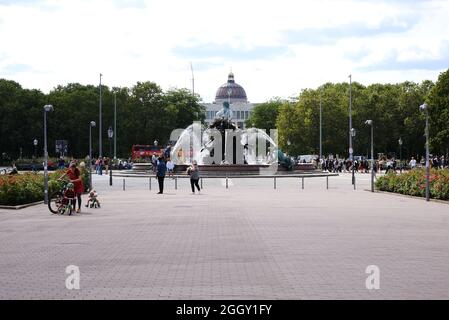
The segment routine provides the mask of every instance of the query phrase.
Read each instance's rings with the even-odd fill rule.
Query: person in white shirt
[[[411,169],[417,168],[416,167],[416,161],[412,156],[412,158],[409,163]]]
[[[173,162],[169,157],[168,160],[166,164],[167,169],[168,173],[168,177],[172,177],[173,180],[174,178],[174,164]]]

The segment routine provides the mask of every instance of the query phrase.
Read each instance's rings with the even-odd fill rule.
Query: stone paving
[[[43,204],[17,211],[0,210],[0,299],[449,299],[449,205],[379,193],[373,194],[364,190],[369,188],[369,175],[358,175],[358,190],[351,189],[350,175],[329,178],[329,191],[324,178],[306,179],[304,191],[299,179],[278,179],[276,191],[271,179],[231,179],[227,190],[222,179],[205,180],[201,195],[191,195],[187,179],[180,180],[176,191],[172,180],[166,181],[166,194],[157,195],[155,179],[149,191],[148,179],[126,178],[126,191],[122,190],[122,179],[114,178],[114,187],[108,187],[108,176],[94,176],[94,182],[102,203],[102,209],[84,209],[81,214],[73,216],[52,216]],[[68,290],[65,286],[67,265],[78,265],[81,275],[80,290]],[[364,272],[370,264],[380,268],[380,290],[368,290],[364,284],[368,275]]]

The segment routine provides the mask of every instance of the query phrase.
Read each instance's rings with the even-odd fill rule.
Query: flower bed
[[[384,176],[379,177],[376,182],[376,187],[378,190],[391,192],[414,196],[425,197],[426,185],[426,176],[425,169],[416,169],[411,171],[400,174],[396,174],[392,172]],[[449,169],[441,170],[432,169],[430,173],[430,197],[436,199],[445,200],[449,200]]]
[[[0,176],[0,205],[11,206],[16,206],[40,201],[44,200],[44,177],[42,174],[24,173],[26,174]],[[64,170],[59,170],[49,174],[49,181],[48,186],[50,194],[62,188],[64,182],[56,180],[66,171]],[[85,188],[88,186],[88,175],[86,174],[86,170],[82,170],[82,177]]]

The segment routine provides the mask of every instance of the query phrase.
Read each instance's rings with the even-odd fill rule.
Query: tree
[[[430,124],[430,130],[429,134],[430,140],[430,146],[433,153],[440,154],[444,154],[448,155],[449,151],[449,69],[439,75],[438,81],[436,83],[431,89],[428,99]]]
[[[268,130],[276,128],[276,120],[278,116],[280,107],[287,102],[279,98],[274,98],[264,103],[258,104],[252,109],[250,116],[246,121],[246,127],[254,127]]]

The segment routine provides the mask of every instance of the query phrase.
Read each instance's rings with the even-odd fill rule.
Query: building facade
[[[233,115],[232,118],[235,123],[236,122],[238,127],[243,129],[246,127],[245,122],[248,119],[255,104],[250,103],[247,99],[246,93],[243,87],[235,82],[233,73],[231,72],[228,76],[228,81],[217,89],[215,101],[211,103],[203,103],[206,109],[205,122],[210,125],[218,112],[223,108],[223,102],[228,101]]]

